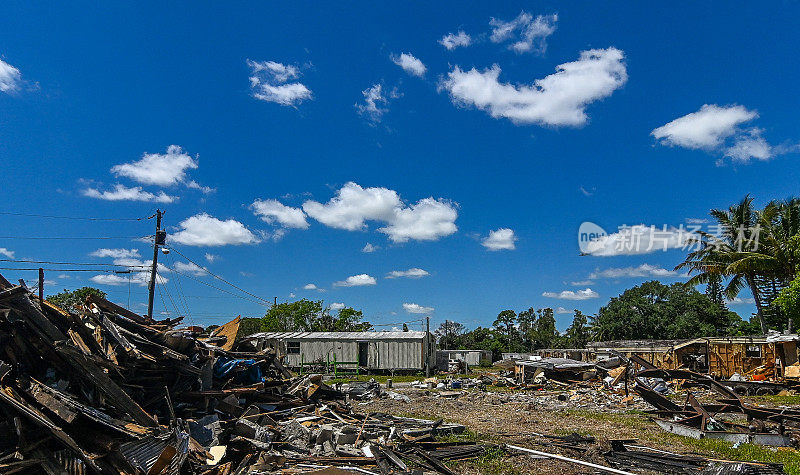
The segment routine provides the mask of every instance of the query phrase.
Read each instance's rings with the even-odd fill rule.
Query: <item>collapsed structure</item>
[[[292,377],[271,349],[260,351],[248,343],[234,344],[238,320],[225,325],[205,339],[194,329],[178,329],[180,319],[155,321],[127,310],[99,297],[89,297],[84,309],[76,313],[55,306],[0,275],[0,473],[90,474],[160,474],[201,473],[210,475],[268,473],[290,469],[294,473],[385,473],[415,469],[451,474],[444,462],[483,455],[490,446],[436,442],[436,434],[463,431],[463,426],[434,421],[352,412],[343,393],[323,384],[319,375]]]

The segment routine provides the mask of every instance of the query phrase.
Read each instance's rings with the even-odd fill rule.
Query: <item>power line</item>
[[[20,213],[12,212],[0,212],[0,215],[28,217],[50,218],[55,219],[83,220],[90,221],[141,221],[149,218],[146,217],[132,218],[108,218],[96,217],[74,216],[47,215],[43,214]]]
[[[236,298],[240,299],[259,305],[270,307],[272,306],[272,302],[268,302],[267,304],[245,297],[236,294],[228,290],[218,287],[187,274],[185,274],[174,269],[171,269],[171,271],[177,274],[190,279],[207,286],[215,289],[229,294]]]
[[[64,269],[44,268],[42,269],[46,271],[59,272],[103,272],[123,274],[124,273],[128,273],[131,271],[119,271],[111,269]],[[38,271],[40,268],[27,268],[5,267],[0,267],[0,270],[6,270],[29,271]]]
[[[60,261],[45,261],[22,259],[0,259],[0,262],[32,263],[41,264],[66,265],[94,266],[111,267],[138,268],[147,268],[150,266],[142,265],[127,265],[119,264],[97,263],[68,262]]]
[[[207,269],[200,265],[195,262],[176,249],[172,246],[169,247],[172,249],[191,263],[205,270],[208,274],[217,279],[233,287],[242,292],[263,302],[264,302],[270,306],[272,306],[273,302],[269,301],[241,288],[236,285],[213,273]]]
[[[0,239],[19,239],[42,240],[103,240],[126,239],[146,239],[151,236],[144,236],[138,235],[140,236],[0,236]]]

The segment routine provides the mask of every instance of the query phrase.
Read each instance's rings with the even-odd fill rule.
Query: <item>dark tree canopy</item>
[[[72,311],[76,310],[80,306],[84,306],[86,299],[89,295],[95,295],[105,299],[106,293],[98,289],[91,287],[83,287],[72,291],[65,289],[63,292],[45,297],[47,301],[64,309]]]
[[[329,308],[324,306],[322,301],[314,301],[302,299],[297,301],[278,304],[270,308],[261,320],[261,331],[367,331],[373,328],[369,322],[362,322],[363,316],[362,312],[349,307],[340,308],[335,315],[331,313]]]
[[[666,285],[656,281],[650,281],[627,290],[604,306],[593,319],[592,324],[594,335],[597,340],[640,339],[678,339],[732,334],[738,331],[741,321],[738,315],[715,303],[709,298],[692,287],[682,283]]]

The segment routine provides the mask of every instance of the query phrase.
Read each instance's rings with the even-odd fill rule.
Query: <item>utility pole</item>
[[[426,377],[430,377],[431,375],[430,361],[431,355],[431,350],[430,327],[430,319],[429,315],[426,319],[426,335],[425,339],[426,343],[426,352],[425,350],[426,358],[425,364],[426,370]]]
[[[39,274],[39,279],[38,286],[40,305],[43,305],[44,297],[44,272],[43,268],[39,268],[38,270]]]
[[[161,230],[161,223],[163,212],[158,208],[155,215],[156,219],[156,231],[154,241],[153,257],[151,271],[151,275],[148,288],[149,292],[148,301],[148,310],[147,315],[148,319],[152,320],[154,299],[154,294],[156,282],[157,270],[157,263],[159,246],[165,244],[166,235],[166,231]]]

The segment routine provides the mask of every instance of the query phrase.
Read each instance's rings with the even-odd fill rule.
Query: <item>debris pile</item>
[[[655,422],[663,429],[669,432],[698,439],[703,438],[721,439],[735,444],[748,443],[771,446],[796,446],[800,435],[800,411],[786,408],[778,409],[758,406],[742,401],[736,393],[726,386],[707,376],[687,370],[665,370],[654,368],[647,368],[635,373],[636,383],[633,389],[638,395],[656,409],[649,412],[655,416]],[[702,404],[692,391],[687,391],[684,403],[680,405],[662,395],[647,384],[648,379],[679,380],[694,386],[702,386],[712,390],[718,395],[718,402],[713,404]]]
[[[22,285],[14,286],[0,276],[0,472],[11,473],[241,474],[281,472],[304,473],[399,473],[417,469],[451,474],[444,462],[483,455],[492,445],[436,442],[435,435],[463,431],[463,426],[434,421],[396,417],[377,413],[363,415],[352,411],[343,393],[322,383],[320,374],[293,378],[271,350],[261,351],[234,342],[239,320],[228,323],[204,339],[195,328],[179,329],[180,319],[155,321],[134,313],[101,298],[90,297],[81,311],[66,311],[38,298]]]

